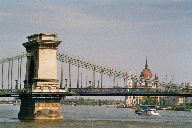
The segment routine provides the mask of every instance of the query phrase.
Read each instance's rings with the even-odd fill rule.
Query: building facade
[[[147,59],[146,60],[145,70],[144,68],[142,72],[141,71],[140,77],[139,79],[134,77],[130,75],[127,79],[126,89],[127,88],[159,88],[158,85],[158,78],[155,73],[155,77],[153,77],[151,70],[148,68]],[[143,96],[126,96],[125,99],[125,103],[127,107],[132,107],[137,106],[141,104],[142,104]],[[155,99],[157,105],[158,104],[162,104],[164,103],[160,103],[164,100],[164,97],[150,97],[154,99]]]

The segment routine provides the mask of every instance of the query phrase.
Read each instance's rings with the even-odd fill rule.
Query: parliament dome
[[[149,68],[148,70],[147,58],[146,61],[145,69],[141,72],[140,77],[149,78],[153,78],[152,73],[150,70]]]

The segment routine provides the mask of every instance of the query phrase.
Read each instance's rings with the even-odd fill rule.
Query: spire
[[[146,62],[145,69],[148,69],[147,60],[147,56],[146,58]]]

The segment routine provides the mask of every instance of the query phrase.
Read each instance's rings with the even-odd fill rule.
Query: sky
[[[62,42],[59,46],[59,51],[82,60],[86,61],[125,72],[129,72],[131,69],[132,74],[139,76],[141,72],[145,67],[145,61],[147,56],[149,69],[150,69],[154,76],[156,73],[160,81],[165,81],[165,76],[168,75],[168,81],[171,81],[174,74],[174,83],[183,83],[192,82],[192,4],[192,0],[107,0],[40,0],[0,0],[0,60],[20,54],[26,50],[22,45],[22,43],[27,42],[27,36],[40,33],[57,34],[58,38]]]

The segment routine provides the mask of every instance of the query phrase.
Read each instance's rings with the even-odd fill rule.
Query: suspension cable
[[[93,80],[92,85],[94,89],[95,87],[95,68],[94,66],[93,75],[92,82]]]
[[[102,85],[103,83],[102,84],[103,78],[103,69],[101,72],[101,87],[102,89]]]
[[[3,64],[5,63],[2,63],[2,90],[3,88],[3,83],[4,85],[3,81],[4,83],[3,76],[3,68],[4,70]]]
[[[12,88],[12,83],[13,71],[13,61],[12,59],[11,70],[11,90]]]
[[[10,80],[10,72],[11,74],[11,90],[13,88],[13,84],[12,86],[13,82],[12,83],[13,77],[12,79],[13,75],[13,60],[17,60],[18,58],[18,74],[17,83],[19,82],[18,79],[19,81],[19,59],[22,58],[29,56],[31,56],[31,54],[29,53],[23,53],[23,54],[15,56],[16,57],[11,57],[6,59],[0,60],[0,64],[2,64],[2,90],[4,87],[4,64],[5,62],[9,62],[8,73],[8,88],[9,90]],[[21,84],[21,76],[20,77],[20,84]],[[12,64],[9,63],[12,61]],[[20,75],[21,75],[21,71],[20,70]],[[18,89],[18,85],[17,85],[17,89]]]
[[[8,69],[8,90],[9,88],[9,81],[10,69],[10,62],[9,60]]]
[[[21,88],[21,74],[22,68],[21,70],[22,64],[22,59],[21,57],[20,64],[20,90]]]
[[[100,72],[100,74],[102,70],[102,74],[105,74],[109,76],[110,78],[110,76],[114,76],[114,79],[118,78],[116,77],[121,78],[125,78],[126,76],[126,79],[129,77],[139,80],[142,80],[140,81],[147,79],[147,78],[142,77],[134,75],[127,75],[127,71],[126,73],[119,71],[115,70],[112,68],[106,68],[100,65],[96,65],[89,62],[87,62],[77,59],[71,57],[65,54],[63,54],[57,53],[57,59],[62,62],[71,63],[68,65],[72,64],[70,65],[79,66],[79,64],[81,68],[83,68],[91,70],[94,72],[94,71],[96,72]],[[124,81],[125,83],[126,85],[126,80]],[[115,87],[115,82],[114,85]],[[154,84],[154,81],[153,82]],[[94,86],[94,83],[93,84]]]
[[[62,88],[63,82],[63,63],[61,63],[61,77],[60,81],[61,79],[60,84],[60,88]]]
[[[31,56],[31,54],[29,53],[23,53],[23,54],[15,56],[16,57],[11,57],[6,59],[0,60],[0,64],[5,62],[9,62],[10,61],[15,60],[29,56]]]
[[[81,89],[82,87],[82,82],[83,84],[82,77],[82,72],[81,75]]]
[[[16,91],[18,89],[19,81],[19,57],[18,60],[18,73],[17,80]]]
[[[77,83],[77,88],[79,88],[79,67],[78,65],[78,70]]]
[[[71,88],[71,60],[69,60],[69,88]]]

